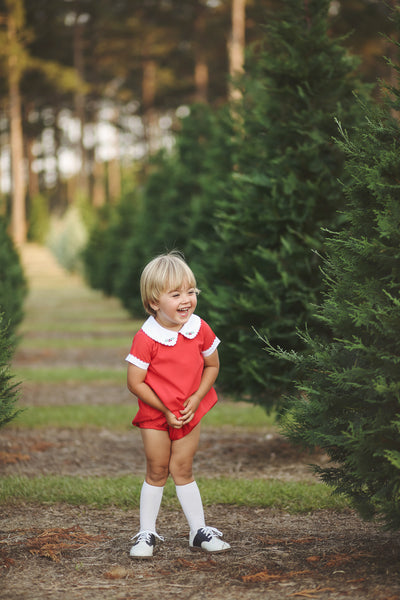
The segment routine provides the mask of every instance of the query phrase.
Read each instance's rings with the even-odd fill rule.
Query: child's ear
[[[158,311],[159,309],[159,303],[157,302],[149,302],[150,307],[155,311]]]

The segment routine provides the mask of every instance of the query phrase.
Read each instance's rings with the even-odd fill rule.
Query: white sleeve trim
[[[130,363],[144,370],[148,369],[150,363],[147,363],[143,361],[131,354],[128,354],[128,355],[125,360]]]
[[[210,348],[202,352],[203,357],[207,357],[211,355],[216,349],[220,343],[220,339],[216,337],[215,337],[214,341]]]

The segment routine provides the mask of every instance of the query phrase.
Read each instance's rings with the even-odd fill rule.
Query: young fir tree
[[[0,428],[11,421],[20,411],[16,409],[15,404],[17,400],[17,384],[13,382],[13,377],[10,371],[10,364],[13,353],[13,348],[12,335],[4,322],[4,318],[0,314]]]
[[[23,270],[18,253],[7,231],[7,224],[5,218],[0,216],[0,315],[3,314],[3,321],[8,327],[10,334],[15,333],[16,329],[23,317],[23,305],[27,292],[27,285]]]
[[[4,218],[0,216],[0,427],[11,421],[20,412],[14,407],[17,400],[17,384],[13,382],[13,377],[10,370],[10,364],[14,351],[16,330],[23,317],[23,305],[27,291],[27,287],[25,278],[18,254],[7,231],[7,224]]]
[[[299,386],[300,396],[292,399],[291,409],[287,413],[285,429],[291,439],[311,447],[318,446],[324,449],[332,460],[332,464],[315,470],[337,491],[346,495],[364,518],[381,517],[390,528],[400,529],[400,178],[400,90],[397,86],[383,108],[364,109],[365,127],[352,134],[345,133],[340,145],[345,152],[348,182],[345,188],[348,203],[346,207],[347,226],[344,230],[327,238],[328,256],[324,269],[327,288],[325,299],[319,311],[319,319],[332,330],[332,341],[327,343],[315,336],[305,335],[307,353],[277,353],[295,365],[303,382]]]
[[[342,175],[343,155],[331,140],[335,132],[334,114],[348,127],[358,120],[353,91],[361,86],[354,73],[355,64],[340,44],[328,36],[328,0],[287,0],[283,14],[275,13],[266,29],[265,45],[247,65],[246,75],[241,83],[243,99],[234,109],[236,129],[233,187],[219,201],[217,227],[221,237],[212,274],[215,290],[205,298],[209,317],[222,340],[220,382],[227,391],[271,407],[292,381],[292,365],[282,364],[273,357],[265,358],[258,335],[267,336],[273,344],[297,348],[302,346],[296,335],[296,327],[312,320],[312,304],[319,301],[321,282],[317,256],[312,250],[322,250],[322,227],[339,225],[342,191],[338,178]]]
[[[82,254],[85,276],[86,280],[92,288],[101,290],[107,295],[116,295],[119,268],[123,254],[126,241],[137,231],[136,223],[138,208],[138,192],[131,191],[124,194],[116,206],[108,204],[99,210],[94,223],[90,231],[88,242]]]

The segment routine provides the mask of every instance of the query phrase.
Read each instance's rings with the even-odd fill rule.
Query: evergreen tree
[[[9,330],[4,323],[4,319],[0,315],[0,428],[11,421],[20,411],[16,410],[15,405],[17,398],[17,384],[14,383],[9,367],[13,352],[13,347]]]
[[[23,303],[27,292],[26,283],[18,254],[8,234],[5,219],[0,216],[0,427],[12,420],[19,411],[14,407],[17,400],[17,385],[13,381],[13,377],[10,371],[10,363],[13,355],[15,340],[15,331],[23,316]]]
[[[302,347],[296,335],[296,327],[312,321],[312,304],[319,301],[321,282],[317,256],[312,250],[322,250],[323,240],[321,228],[339,224],[341,217],[338,212],[342,203],[342,190],[338,179],[342,173],[343,157],[340,149],[331,142],[335,131],[334,115],[338,115],[347,127],[358,121],[353,91],[361,86],[354,74],[355,63],[346,54],[342,46],[328,35],[328,0],[287,0],[283,14],[275,13],[266,29],[264,46],[248,63],[242,85],[243,100],[234,109],[237,122],[234,144],[235,149],[233,183],[217,204],[219,218],[216,225],[221,239],[214,252],[215,262],[212,277],[214,288],[205,298],[209,318],[222,340],[221,349],[222,370],[218,381],[227,391],[271,407],[292,381],[292,368],[270,356],[266,359],[256,333],[269,338],[274,345],[298,348]]]
[[[23,318],[23,305],[27,291],[27,285],[19,256],[7,231],[7,225],[4,217],[0,217],[0,314],[3,314],[4,323],[9,327],[10,334],[15,332],[15,330]]]
[[[357,135],[344,132],[340,145],[345,152],[348,181],[345,188],[348,201],[346,209],[347,225],[344,230],[328,237],[328,258],[325,266],[326,296],[318,314],[320,319],[332,332],[332,341],[328,344],[316,336],[305,335],[307,353],[277,353],[280,358],[285,358],[295,365],[303,382],[299,386],[300,396],[292,399],[286,419],[285,430],[292,440],[310,447],[319,446],[327,452],[332,461],[331,465],[316,469],[324,481],[349,497],[357,510],[366,518],[377,516],[385,520],[388,527],[400,528],[400,281],[400,121],[400,90],[397,86],[387,98],[383,108],[364,108],[365,127],[359,128]]]
[[[92,288],[102,290],[107,296],[116,295],[119,269],[122,259],[126,241],[136,233],[137,203],[137,192],[131,192],[124,194],[117,206],[107,204],[98,211],[94,224],[91,228],[88,242],[82,254],[85,278]]]

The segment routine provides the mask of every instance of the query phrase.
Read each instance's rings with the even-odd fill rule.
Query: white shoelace
[[[214,527],[206,526],[200,529],[206,536],[210,536],[212,537],[216,536],[218,537],[222,537],[223,533]]]
[[[160,536],[156,532],[148,530],[139,531],[136,535],[131,538],[131,541],[136,540],[134,539],[138,538],[136,543],[145,542],[149,544],[150,544],[151,540],[151,535],[153,535],[159,539],[159,540],[164,541],[164,537]]]

